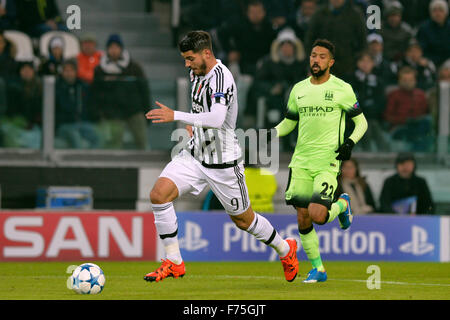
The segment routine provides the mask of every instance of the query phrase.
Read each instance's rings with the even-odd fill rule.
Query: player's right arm
[[[175,111],[161,103],[156,100],[155,104],[161,108],[157,109],[153,109],[145,115],[147,119],[152,120],[152,123],[166,123],[176,121],[181,121],[187,125],[200,127],[217,129],[220,128],[225,120],[227,111],[227,107],[221,104],[217,103],[212,106],[210,112],[201,113],[197,114],[186,113],[186,112]]]
[[[299,118],[298,108],[297,108],[295,95],[294,90],[295,86],[291,91],[289,98],[288,103],[285,119],[275,127],[277,133],[277,137],[282,137],[287,135],[294,130],[298,122]]]
[[[277,133],[277,137],[282,137],[287,135],[294,130],[296,126],[298,121],[291,120],[287,118],[286,117],[283,121],[278,124],[275,128]]]
[[[185,127],[189,135],[189,137],[192,137],[193,135],[193,130],[192,126],[188,125],[185,126],[187,127]]]

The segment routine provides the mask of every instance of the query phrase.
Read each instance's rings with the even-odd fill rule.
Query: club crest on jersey
[[[354,109],[359,109],[360,107],[358,100],[353,106]]]
[[[325,97],[323,98],[327,101],[333,101],[333,97],[334,95],[333,91],[326,90],[328,91],[325,92]]]

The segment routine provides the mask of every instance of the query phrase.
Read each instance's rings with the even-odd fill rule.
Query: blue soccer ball
[[[103,289],[106,281],[105,276],[102,270],[98,265],[91,263],[84,263],[75,269],[72,274],[72,289],[76,292],[80,294],[96,294],[101,293]]]

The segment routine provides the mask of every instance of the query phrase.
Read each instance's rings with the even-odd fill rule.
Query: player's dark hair
[[[334,59],[335,55],[335,48],[334,44],[330,41],[326,39],[318,39],[313,43],[312,48],[313,48],[317,46],[323,47],[327,49],[330,53],[332,58]]]
[[[180,41],[178,45],[180,52],[186,52],[191,50],[196,53],[202,50],[207,49],[212,50],[212,44],[211,37],[208,32],[203,31],[199,30],[200,31],[192,31],[186,34]]]

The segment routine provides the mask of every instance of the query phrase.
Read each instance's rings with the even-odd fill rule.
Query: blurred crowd
[[[282,120],[291,86],[309,76],[309,54],[313,41],[318,38],[330,39],[336,46],[336,63],[331,72],[352,85],[369,123],[369,130],[357,147],[359,151],[395,151],[434,152],[439,114],[439,82],[450,81],[450,31],[449,4],[446,0],[181,0],[179,36],[186,30],[201,29],[211,32],[216,56],[231,69],[240,88],[243,77],[251,80],[240,90],[241,128],[270,128]],[[56,148],[124,148],[124,134],[131,133],[133,143],[129,148],[148,149],[147,124],[140,115],[147,110],[150,102],[149,84],[140,64],[131,57],[120,35],[112,33],[106,43],[99,44],[95,34],[83,34],[79,39],[68,30],[55,0],[0,0],[0,146],[39,148],[41,143],[43,76],[56,75],[55,109]],[[283,150],[290,150],[296,139],[293,135],[283,138]],[[32,55],[24,55],[24,39],[21,34],[31,39]],[[377,11],[366,11],[372,4],[380,8],[380,17],[374,17]],[[377,18],[381,18],[379,28],[373,23]]]
[[[187,29],[206,29],[213,34],[216,55],[226,63],[235,75],[248,75],[253,79],[246,98],[245,113],[248,127],[255,127],[260,100],[265,103],[264,114],[265,120],[264,127],[269,128],[282,119],[290,87],[309,75],[309,53],[315,38],[326,38],[336,45],[336,63],[331,72],[353,86],[369,123],[369,130],[358,147],[364,151],[387,151],[406,150],[422,152],[432,152],[437,131],[439,81],[450,81],[450,34],[449,3],[445,0],[236,0],[194,1],[182,1],[181,26]],[[373,17],[373,10],[366,11],[370,5],[378,5],[380,17]],[[380,18],[379,30],[371,27],[376,18]]]
[[[94,33],[84,33],[79,38],[68,30],[55,0],[0,0],[0,147],[11,148],[28,148],[39,149],[42,144],[42,130],[44,83],[44,76],[55,76],[55,147],[83,149],[95,148],[120,149],[128,147],[124,145],[124,133],[131,132],[132,142],[129,148],[143,150],[148,148],[147,122],[142,115],[147,111],[150,101],[149,83],[140,64],[131,57],[120,34],[111,34],[105,44],[99,44]],[[106,49],[101,51],[100,46]]]
[[[439,114],[439,82],[450,82],[450,33],[449,2],[445,0],[181,0],[180,24],[175,39],[187,30],[200,29],[211,32],[215,55],[231,69],[240,87],[242,77],[251,80],[240,92],[245,103],[240,105],[243,121],[240,126],[246,128],[271,128],[283,119],[288,95],[293,85],[309,76],[309,53],[315,38],[326,38],[336,45],[336,63],[331,72],[352,85],[369,124],[369,130],[358,145],[360,151],[391,151],[434,152]],[[55,147],[83,149],[147,149],[149,145],[146,119],[142,116],[150,104],[149,84],[140,64],[132,58],[120,34],[112,33],[105,43],[99,43],[94,33],[83,33],[79,38],[68,30],[55,0],[0,0],[0,148],[41,148],[42,141],[44,76],[55,76]],[[362,214],[377,212],[419,213],[433,213],[433,203],[426,181],[416,175],[416,163],[412,153],[400,153],[395,163],[396,173],[384,182],[379,201],[375,201],[369,185],[360,174],[358,164],[354,159],[343,163],[337,194],[345,191],[351,195],[355,213]],[[262,182],[259,168],[248,167],[246,173],[249,177],[251,201],[261,205],[260,212],[269,212],[274,209],[271,201],[277,189],[276,179],[265,174]],[[376,18],[366,8],[376,4],[380,10],[380,28],[371,28],[367,22]],[[296,141],[294,136],[283,139],[283,150],[291,150]],[[124,136],[128,129],[133,144],[124,146]],[[208,198],[204,206],[213,209],[214,199]]]
[[[439,116],[439,82],[450,82],[450,33],[449,2],[442,0],[242,0],[189,1],[182,1],[180,29],[202,29],[210,31],[213,37],[215,54],[230,68],[237,80],[244,76],[252,80],[247,90],[240,90],[240,94],[245,93],[245,118],[244,127],[271,128],[283,119],[289,93],[293,85],[309,76],[309,53],[313,42],[319,38],[326,38],[336,45],[336,63],[331,72],[352,85],[369,124],[369,130],[357,146],[360,151],[381,152],[434,152],[437,132],[437,120]],[[395,163],[395,173],[385,179],[378,199],[374,198],[370,186],[361,174],[356,160],[345,161],[342,165],[337,196],[342,192],[350,193],[354,214],[379,213],[434,214],[434,204],[426,180],[416,174],[416,163],[413,153],[399,153]],[[266,182],[260,180],[248,189],[256,202],[266,196],[273,200],[274,192],[267,196]],[[291,151],[296,142],[296,137],[285,137],[282,147]],[[375,4],[379,9],[380,17],[373,16],[375,11],[366,9]],[[207,197],[210,210],[215,202]],[[271,212],[261,207],[260,212]]]

